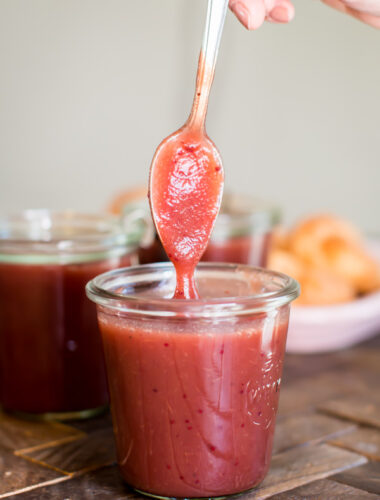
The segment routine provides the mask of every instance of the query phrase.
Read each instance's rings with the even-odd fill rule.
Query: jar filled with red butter
[[[224,262],[243,264],[265,267],[271,242],[271,238],[274,227],[280,222],[280,213],[279,209],[250,196],[228,192],[224,194],[220,212],[218,216],[208,245],[202,259],[203,261]]]
[[[46,210],[27,210],[16,215],[0,217],[0,404],[4,410],[24,415],[45,418],[77,418],[93,416],[103,410],[108,405],[108,397],[102,347],[97,323],[95,307],[85,296],[85,284],[100,273],[137,263],[137,251],[144,229],[140,224],[125,226],[118,218],[107,215],[91,215],[67,211],[53,212]]]
[[[280,209],[268,203],[258,200],[252,196],[226,192],[223,197],[220,212],[216,220],[210,240],[202,259],[204,261],[235,263],[266,267],[273,229],[281,222],[281,213]],[[139,259],[141,264],[168,261],[167,257],[160,241],[155,231],[150,211],[146,190],[138,190],[134,199],[130,200],[126,193],[124,197],[129,201],[112,208],[123,213],[127,218],[132,214],[138,215],[148,229],[139,249]]]

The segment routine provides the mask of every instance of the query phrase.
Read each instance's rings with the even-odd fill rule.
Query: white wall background
[[[94,211],[103,208],[114,192],[147,181],[149,165],[157,143],[185,121],[191,104],[206,4],[206,0],[0,0],[0,212],[11,211],[29,207],[75,208]],[[275,201],[283,207],[289,219],[314,211],[332,210],[350,218],[368,232],[380,232],[380,32],[331,10],[316,0],[296,0],[296,19],[288,26],[267,25],[255,33],[247,33],[232,15],[228,14],[209,111],[208,131],[222,152],[226,173],[226,187]]]

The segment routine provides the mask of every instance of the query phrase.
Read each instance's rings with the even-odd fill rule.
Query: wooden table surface
[[[271,499],[283,500],[320,499],[369,500],[380,499],[380,336],[371,341],[342,352],[322,355],[304,356],[287,355],[278,416],[273,458],[270,471],[264,482],[255,490],[243,495],[240,499]],[[19,500],[34,500],[55,499],[59,500],[110,499],[130,499],[139,497],[124,485],[116,466],[110,415],[106,415],[97,419],[67,424],[26,422],[0,413],[0,498]]]

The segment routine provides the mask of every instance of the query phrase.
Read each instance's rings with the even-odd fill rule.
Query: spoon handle
[[[213,79],[215,66],[222,33],[228,4],[228,0],[209,0],[205,27],[201,52],[199,60],[197,78],[196,90],[193,102],[191,113],[187,123],[189,127],[197,130],[203,134],[208,104],[208,99]]]
[[[204,59],[204,64],[213,72],[214,70],[218,52],[222,33],[227,9],[228,4],[228,0],[209,0],[207,14],[202,46],[202,51]]]

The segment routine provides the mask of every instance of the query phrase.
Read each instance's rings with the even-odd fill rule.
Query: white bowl
[[[310,353],[331,351],[346,348],[380,333],[380,290],[347,303],[328,306],[296,306],[292,308],[290,319],[287,346],[287,351],[294,353]],[[380,260],[380,242],[370,243],[370,251]]]

